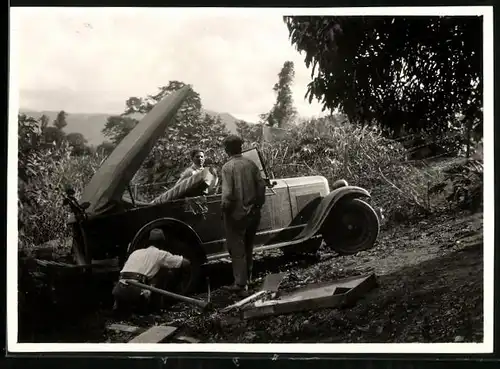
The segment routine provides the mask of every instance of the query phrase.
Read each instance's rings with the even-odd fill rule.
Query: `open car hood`
[[[170,94],[156,104],[152,110],[142,118],[136,126],[117,146],[96,172],[89,183],[85,187],[80,201],[91,203],[87,210],[89,214],[100,214],[112,208],[113,204],[120,200],[128,184],[152,149],[157,140],[164,132],[169,122],[173,119],[181,105],[191,91],[190,86],[186,86],[181,89]]]

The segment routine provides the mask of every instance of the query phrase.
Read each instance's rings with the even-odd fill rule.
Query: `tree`
[[[323,102],[323,108],[332,111],[339,109],[347,115],[351,121],[361,124],[379,124],[385,133],[396,136],[413,132],[427,132],[433,135],[457,131],[457,115],[464,114],[467,122],[475,122],[475,131],[482,131],[482,17],[434,17],[335,17],[287,16],[283,18],[288,28],[291,42],[299,52],[305,51],[305,63],[307,67],[312,66],[311,78],[306,95],[311,103],[313,97]]]
[[[72,148],[73,154],[77,155],[81,155],[88,151],[86,147],[87,139],[86,140],[82,133],[70,133],[66,135],[66,139],[68,143],[68,145]]]
[[[108,117],[103,129],[102,132],[106,137],[108,137],[113,145],[117,145],[136,125],[139,121],[136,119],[124,116],[111,116]]]
[[[33,167],[36,162],[32,158],[39,148],[41,131],[37,120],[24,114],[18,114],[18,176],[23,181],[28,181],[31,176],[36,176],[36,172]]]
[[[173,120],[159,139],[141,168],[138,178],[140,182],[175,182],[177,176],[189,162],[189,151],[194,147],[201,147],[213,156],[217,156],[218,149],[224,137],[229,133],[219,117],[213,117],[203,113],[201,99],[198,93],[194,90],[184,101]],[[159,87],[157,94],[141,97],[131,97],[125,102],[126,107],[124,113],[120,116],[109,118],[102,132],[115,144],[118,144],[138,122],[137,118],[149,112],[158,102],[171,93],[178,90],[187,84],[173,80],[168,85]],[[216,165],[221,159],[213,157],[212,160]]]
[[[43,141],[47,144],[55,144],[58,148],[64,140],[65,136],[64,132],[61,130],[55,127],[51,126],[44,128],[42,135],[43,137]]]
[[[161,100],[169,94],[185,86],[185,83],[177,81],[170,81],[168,85],[160,87],[158,93],[154,95],[149,95],[144,98],[130,97],[125,103],[126,107],[124,113],[119,116],[109,117],[102,132],[106,136],[116,145],[134,128],[138,121],[135,117],[141,117],[147,113]],[[182,127],[182,133],[188,137],[191,131],[198,129],[197,123],[201,116],[201,110],[202,106],[199,94],[193,91],[186,99],[178,111],[174,120],[167,130],[170,132],[178,132],[181,125]]]
[[[98,146],[97,146],[96,150],[97,154],[106,156],[110,154],[114,150],[115,146],[116,145],[111,142],[107,141],[105,141]]]
[[[277,126],[280,128],[284,128],[288,125],[293,122],[297,114],[297,112],[293,104],[293,98],[291,88],[295,75],[293,62],[289,61],[286,61],[278,75],[278,82],[274,85],[273,89],[277,96],[276,99],[276,103],[268,114],[261,115],[261,120],[271,126]]]
[[[237,134],[243,139],[246,144],[250,144],[259,143],[262,137],[262,124],[250,124],[243,120],[236,121],[237,130]]]
[[[67,122],[66,119],[68,115],[65,111],[60,111],[57,116],[53,123],[53,124],[57,129],[62,130],[63,130],[63,128],[67,126]]]
[[[43,114],[40,118],[40,125],[42,133],[48,126],[49,122],[49,117],[47,115]]]

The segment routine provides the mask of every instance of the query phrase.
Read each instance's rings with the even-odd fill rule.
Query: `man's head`
[[[161,229],[157,228],[150,230],[149,239],[149,244],[154,246],[158,246],[166,241],[165,235],[163,231]]]
[[[203,166],[205,159],[204,151],[200,149],[193,149],[191,152],[191,158],[192,162],[198,166]]]
[[[223,142],[224,148],[227,154],[231,156],[241,154],[243,141],[239,136],[233,135],[229,135],[231,136],[226,137]]]

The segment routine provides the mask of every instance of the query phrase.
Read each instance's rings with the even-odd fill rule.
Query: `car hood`
[[[83,191],[81,202],[90,202],[87,213],[97,215],[112,208],[114,204],[120,200],[128,184],[138,170],[160,136],[164,133],[167,126],[174,117],[191,90],[189,86],[184,87],[170,94],[156,104],[154,108],[140,120],[136,126],[117,146],[96,172]]]

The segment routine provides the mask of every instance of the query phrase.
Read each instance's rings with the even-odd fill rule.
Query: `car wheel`
[[[168,241],[167,251],[177,255],[181,255],[190,261],[191,264],[189,268],[185,268],[178,270],[172,270],[172,278],[167,281],[166,289],[177,294],[186,295],[195,291],[200,281],[202,270],[201,266],[202,262],[197,254],[195,249],[181,238],[173,236],[167,236]]]
[[[189,260],[191,264],[189,268],[175,269],[170,269],[167,275],[165,282],[159,287],[168,291],[183,295],[187,295],[195,291],[200,279],[202,273],[201,260],[196,251],[182,238],[169,232],[168,229],[164,229],[164,232],[167,237],[167,244],[162,249],[176,255],[180,255]],[[147,247],[147,242],[140,242],[133,250],[141,249]],[[127,254],[127,258],[132,251],[131,249]]]
[[[298,245],[284,247],[280,249],[285,257],[292,257],[296,256],[316,254],[321,246],[322,240],[320,237],[315,239],[311,239],[304,242]]]
[[[335,205],[322,227],[322,234],[327,246],[342,255],[349,255],[372,248],[378,236],[380,226],[378,217],[374,209],[367,203],[360,199],[356,198],[351,200],[342,201]]]

